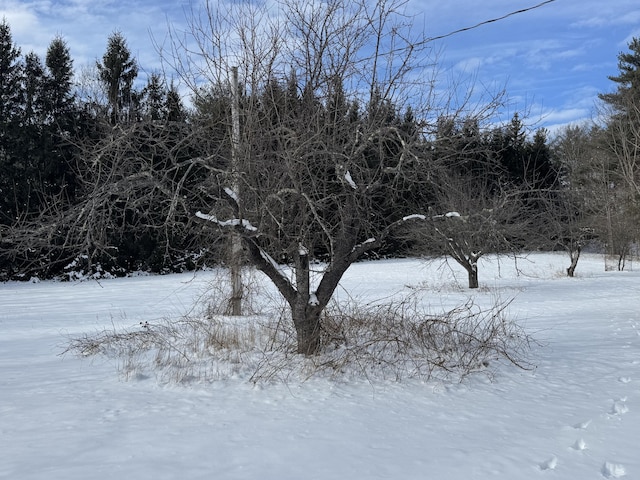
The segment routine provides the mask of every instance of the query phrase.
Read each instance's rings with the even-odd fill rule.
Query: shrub
[[[256,383],[298,381],[318,376],[344,380],[365,378],[371,382],[393,380],[442,378],[457,380],[479,371],[491,376],[498,364],[505,363],[528,369],[527,355],[532,339],[508,315],[509,301],[494,300],[490,307],[482,308],[471,300],[448,311],[435,313],[423,305],[425,289],[418,289],[403,297],[377,303],[364,304],[353,299],[328,305],[322,320],[322,349],[318,355],[308,357],[296,354],[296,336],[285,303],[258,291],[259,282],[250,275],[245,294],[254,301],[244,303],[250,307],[245,317],[225,316],[228,290],[223,278],[218,278],[210,290],[209,299],[200,310],[193,311],[179,319],[141,323],[133,328],[119,330],[115,328],[70,339],[64,352],[85,357],[99,355],[116,360],[120,373],[127,378],[155,375],[161,382],[212,381],[237,378]]]

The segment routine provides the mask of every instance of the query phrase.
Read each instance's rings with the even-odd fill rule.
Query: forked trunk
[[[249,257],[253,264],[270,278],[289,305],[297,337],[297,352],[308,356],[317,354],[320,350],[321,344],[321,314],[331,298],[344,273],[353,262],[368,248],[379,245],[379,242],[365,242],[358,248],[354,247],[355,232],[350,229],[346,229],[341,238],[340,247],[335,254],[334,259],[324,272],[318,285],[317,289],[313,290],[311,286],[308,252],[304,245],[299,245],[297,253],[294,257],[295,286],[287,276],[283,275],[277,264],[259,245],[253,237],[245,237]]]
[[[321,344],[321,331],[320,318],[322,309],[315,305],[311,305],[307,302],[302,301],[302,299],[297,299],[295,304],[291,305],[292,317],[297,336],[297,352],[306,355],[313,355],[319,352]]]

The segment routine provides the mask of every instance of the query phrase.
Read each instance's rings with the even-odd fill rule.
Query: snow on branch
[[[245,230],[253,232],[259,230],[246,219],[239,220],[241,219],[219,220],[216,216],[203,213],[199,211],[196,213],[196,217],[216,224],[222,227],[233,227],[241,225]]]
[[[354,246],[352,250],[352,252],[363,247],[365,245],[370,244],[376,242],[376,239],[374,238],[369,238],[361,243]]]
[[[350,185],[349,186],[355,190],[357,190],[357,186],[352,177],[349,171],[350,170],[346,170],[344,177],[346,182]]]
[[[341,183],[346,184],[352,189],[357,190],[358,188],[350,172],[345,165],[341,164],[336,164],[336,172],[338,179]]]
[[[313,293],[311,293],[309,298],[308,303],[311,306],[317,306],[320,304],[316,294],[315,292]]]
[[[258,247],[260,255],[266,262],[270,264],[277,273],[281,276],[283,280],[290,284],[289,278],[286,273],[282,268],[275,260],[272,256],[267,253],[264,249]]]
[[[460,213],[455,211],[451,211],[444,214],[438,214],[431,217],[432,220],[442,219],[453,218],[464,220],[468,217],[463,217]],[[403,222],[415,220],[425,220],[428,218],[424,215],[420,214],[414,214],[403,217],[402,220]]]
[[[225,193],[233,200],[237,203],[239,203],[238,196],[237,192],[234,190],[228,187],[225,187],[224,190]]]
[[[451,211],[444,214],[435,215],[434,214],[433,219],[447,218],[461,218],[461,214],[455,211]]]
[[[421,214],[411,214],[413,215],[409,215],[402,218],[402,221],[421,220],[425,220],[426,218],[426,216]]]

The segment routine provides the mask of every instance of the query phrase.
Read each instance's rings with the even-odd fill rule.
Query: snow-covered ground
[[[122,380],[113,361],[60,356],[70,336],[99,331],[114,324],[128,326],[186,313],[202,293],[212,273],[141,277],[77,283],[0,283],[0,479],[175,479],[495,479],[559,479],[640,478],[640,271],[605,272],[602,256],[592,255],[581,259],[574,280],[561,275],[569,259],[563,255],[537,254],[518,260],[519,275],[508,260],[484,260],[479,274],[484,287],[473,293],[460,288],[450,269],[413,260],[376,261],[353,265],[343,281],[345,288],[361,298],[384,297],[416,284],[427,284],[434,308],[471,294],[483,299],[516,297],[508,310],[542,344],[533,346],[531,359],[537,367],[532,372],[502,365],[491,380],[485,375],[472,376],[459,383],[406,381],[402,383],[335,382],[324,378],[258,387],[240,379],[206,384],[160,385],[153,377]],[[466,276],[456,269],[456,276],[463,285]]]

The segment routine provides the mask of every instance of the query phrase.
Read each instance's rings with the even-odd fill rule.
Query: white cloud
[[[23,51],[36,50],[40,50],[35,43],[43,28],[36,13],[30,4],[8,0],[0,8],[0,17],[6,20],[10,27],[14,42],[20,46]],[[26,43],[16,41],[23,38],[32,40]]]
[[[601,28],[624,25],[637,25],[640,21],[640,8],[639,10],[635,1],[633,7],[626,8],[620,4],[625,2],[612,2],[607,5],[597,1],[597,5],[589,6],[586,4],[578,16],[578,19],[569,25],[574,28]],[[589,17],[584,15],[588,13]]]

